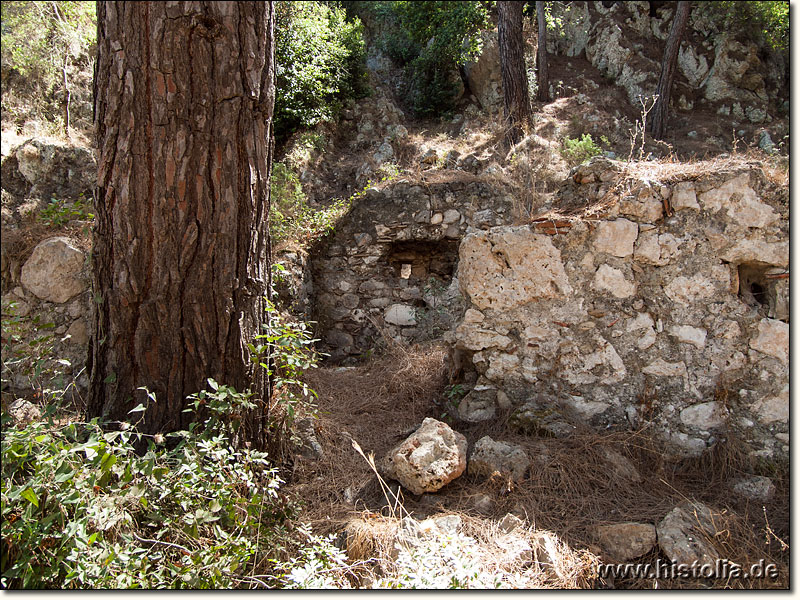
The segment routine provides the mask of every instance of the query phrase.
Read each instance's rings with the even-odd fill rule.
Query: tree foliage
[[[488,25],[488,12],[484,3],[475,1],[463,2],[432,1],[428,2],[395,1],[376,3],[376,13],[383,26],[382,46],[387,55],[398,64],[405,66],[411,89],[411,104],[414,111],[421,115],[435,115],[451,108],[458,88],[458,79],[457,67],[478,56],[481,50],[477,33]]]
[[[277,94],[275,108],[276,137],[283,138],[300,127],[310,127],[333,118],[345,100],[365,95],[367,90],[367,77],[364,64],[365,50],[362,23],[357,19],[347,20],[344,10],[334,4],[309,1],[292,2],[282,1],[276,4],[276,60]]]
[[[729,0],[709,2],[700,2],[698,8],[700,12],[708,15],[718,22],[720,31],[745,31],[755,38],[761,38],[772,50],[788,55],[790,38],[789,29],[789,1],[752,1],[744,2]]]

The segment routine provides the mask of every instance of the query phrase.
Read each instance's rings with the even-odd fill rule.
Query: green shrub
[[[240,586],[248,584],[248,572],[255,562],[283,556],[289,542],[288,521],[297,508],[280,490],[281,480],[264,453],[235,449],[230,442],[233,425],[222,413],[247,404],[246,395],[210,380],[211,391],[194,397],[205,400],[212,416],[202,424],[194,423],[188,430],[165,435],[146,436],[124,422],[114,431],[105,431],[98,422],[61,424],[36,422],[24,427],[13,427],[5,412],[2,417],[2,518],[3,522],[2,587],[47,588],[123,588],[176,587],[199,588]],[[146,453],[136,453],[135,444],[146,440]],[[130,413],[143,411],[141,404]]]
[[[309,1],[288,2],[282,1],[276,3],[276,47],[275,51],[277,88],[274,119],[276,136],[282,140],[298,128],[311,127],[321,122],[331,120],[346,99],[366,95],[368,81],[365,68],[365,47],[363,37],[363,27],[358,19],[346,20],[344,11],[333,4]]]
[[[49,203],[39,214],[39,220],[50,227],[59,228],[65,225],[71,220],[79,220],[84,221],[91,220],[95,217],[91,211],[91,204],[86,202],[82,196],[70,204],[65,201],[52,198]]]
[[[583,134],[581,138],[565,138],[563,147],[560,151],[569,164],[573,166],[581,164],[586,161],[597,155],[602,154],[603,150],[592,138],[591,134]],[[604,137],[600,140],[607,144],[607,140]]]
[[[782,53],[788,58],[789,44],[790,40],[789,31],[789,1],[757,1],[741,2],[729,0],[699,2],[696,9],[700,15],[708,16],[717,23],[718,31],[729,31],[733,29],[747,33],[752,39],[765,42],[772,50]]]

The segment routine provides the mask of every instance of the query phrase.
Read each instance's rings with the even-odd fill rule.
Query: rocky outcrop
[[[679,50],[676,81],[673,93],[674,102],[682,111],[705,106],[738,122],[762,123],[771,120],[768,111],[769,105],[785,85],[785,68],[780,57],[753,42],[742,41],[732,32],[718,31],[720,19],[707,19],[704,10],[692,10],[688,32]],[[596,67],[625,91],[631,104],[637,109],[641,108],[639,97],[654,95],[659,75],[664,42],[669,34],[674,8],[667,3],[652,12],[649,2],[572,2],[554,6],[554,15],[562,24],[564,35],[552,37],[548,42],[549,49],[573,57],[583,55]]]
[[[482,50],[480,55],[473,61],[467,62],[464,66],[468,88],[475,96],[483,109],[491,113],[495,113],[501,110],[503,105],[502,85],[497,30],[481,31],[481,42]]]
[[[387,454],[382,464],[383,469],[388,476],[398,481],[407,489],[416,495],[437,491],[454,479],[462,475],[466,468],[467,456],[467,441],[463,435],[454,431],[446,424],[431,418],[426,418],[418,430]]]

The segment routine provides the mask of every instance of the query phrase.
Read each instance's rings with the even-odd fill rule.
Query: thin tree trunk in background
[[[504,100],[504,115],[508,129],[507,140],[510,144],[518,142],[522,136],[523,128],[529,126],[531,117],[530,99],[524,59],[524,44],[522,24],[522,13],[524,2],[514,1],[497,1],[498,17],[498,40]]]
[[[206,389],[209,376],[240,391],[250,388],[260,407],[245,419],[245,435],[258,447],[264,447],[270,385],[266,370],[251,363],[246,345],[260,331],[270,287],[269,182],[272,158],[272,119],[274,100],[274,11],[273,2],[97,2],[98,52],[95,75],[95,129],[98,152],[98,181],[93,253],[93,283],[96,306],[88,367],[90,379],[88,414],[114,420],[130,420],[129,410],[141,402],[148,403],[143,387],[156,394],[157,401],[148,405],[140,430],[151,433],[184,429],[194,417],[184,412],[186,395]]]
[[[537,100],[544,102],[550,101],[547,53],[547,28],[543,1],[536,1],[536,7],[538,34],[537,45],[537,83],[538,89],[537,96]]]
[[[662,62],[662,68],[656,92],[657,98],[653,110],[653,117],[651,123],[651,133],[655,139],[662,139],[665,132],[667,116],[671,91],[680,44],[684,34],[690,11],[690,1],[678,1],[676,11],[671,29],[666,44]]]

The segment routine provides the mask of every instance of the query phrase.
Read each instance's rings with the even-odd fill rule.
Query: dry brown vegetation
[[[497,522],[509,511],[527,521],[529,533],[551,531],[564,543],[560,550],[564,565],[557,578],[532,565],[518,565],[526,587],[698,588],[779,588],[788,586],[788,466],[758,465],[748,458],[746,446],[731,433],[703,458],[671,461],[662,456],[662,445],[646,430],[597,432],[579,428],[572,436],[560,439],[525,436],[506,428],[508,414],[487,425],[454,421],[443,409],[448,372],[446,348],[435,345],[407,347],[392,343],[383,354],[355,367],[322,368],[308,373],[308,380],[319,393],[318,438],[326,454],[320,461],[295,461],[291,487],[305,502],[303,518],[318,532],[339,534],[351,559],[362,566],[352,584],[367,585],[378,563],[391,570],[394,536],[405,513],[419,520],[432,515],[453,514],[461,516],[463,532],[479,541],[484,563],[489,564],[496,553]],[[596,579],[596,566],[604,555],[592,533],[594,526],[629,521],[657,523],[676,505],[687,499],[702,501],[720,514],[711,544],[728,560],[747,566],[761,560],[779,565],[778,580],[691,580],[648,579],[605,582]],[[352,446],[352,440],[378,460],[415,429],[426,415],[448,421],[472,443],[484,435],[521,445],[533,460],[527,478],[517,485],[498,476],[484,481],[466,474],[436,493],[413,497],[393,482],[389,482],[402,503],[402,511],[384,492],[369,464]],[[753,471],[771,475],[778,489],[773,500],[763,506],[738,500],[730,494],[729,482],[734,478]],[[608,466],[607,451],[613,451],[627,458],[641,475],[640,481]],[[476,500],[483,495],[491,498],[491,509],[477,509]],[[641,561],[668,560],[657,548]]]

